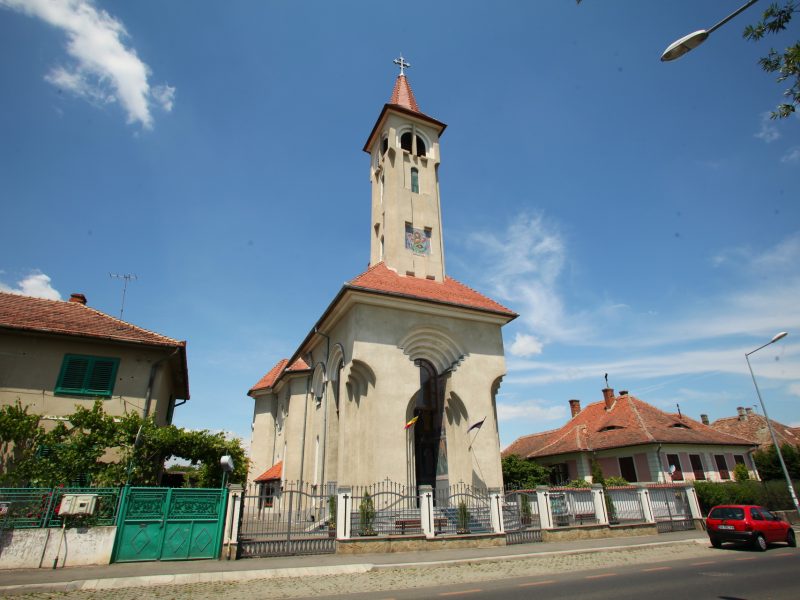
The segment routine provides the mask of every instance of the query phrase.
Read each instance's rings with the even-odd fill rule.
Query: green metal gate
[[[218,558],[224,521],[227,491],[223,489],[135,488],[125,489],[120,515],[112,562],[205,559]]]

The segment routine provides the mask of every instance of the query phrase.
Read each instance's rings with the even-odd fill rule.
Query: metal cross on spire
[[[393,63],[400,67],[400,76],[404,76],[404,69],[412,67],[404,58],[401,53],[399,57],[393,60]]]

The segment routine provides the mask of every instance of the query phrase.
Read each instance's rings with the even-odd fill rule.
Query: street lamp
[[[750,355],[767,346],[778,341],[786,336],[788,332],[780,332],[772,338],[769,342],[744,355],[755,387],[770,434],[778,456],[781,467],[785,476],[790,496],[795,506],[796,510],[800,513],[800,506],[790,477],[785,463],[773,428],[761,395],[751,366],[749,360]]]
[[[675,60],[698,46],[706,40],[711,33],[757,2],[759,0],[749,0],[746,4],[741,7],[707,30],[702,29],[689,34],[677,40],[668,46],[661,56],[661,61],[663,62]]]

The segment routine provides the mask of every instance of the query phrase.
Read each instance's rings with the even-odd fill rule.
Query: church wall
[[[274,464],[273,445],[275,438],[275,394],[257,395],[254,400],[254,409],[250,447],[250,463],[248,477],[248,483],[252,481]]]

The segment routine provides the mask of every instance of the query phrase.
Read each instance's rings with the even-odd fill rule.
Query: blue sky
[[[408,77],[423,111],[449,124],[442,141],[441,194],[448,274],[513,308],[522,316],[504,329],[508,371],[497,400],[502,446],[524,434],[560,426],[568,416],[568,400],[598,401],[606,372],[610,383],[664,409],[719,418],[757,401],[743,355],[785,329],[791,335],[753,356],[753,364],[771,417],[800,426],[800,118],[769,121],[767,114],[781,99],[782,87],[756,64],[771,43],[784,48],[799,32],[757,44],[742,40],[741,31],[767,3],[759,4],[713,34],[704,45],[672,64],[658,61],[669,42],[718,21],[741,3],[556,1],[479,3],[271,2],[0,0],[0,203],[0,289],[63,297],[82,291],[94,308],[118,315],[123,285],[108,273],[136,273],[127,293],[125,320],[188,342],[191,401],[175,411],[178,426],[228,430],[248,438],[253,404],[245,392],[278,360],[291,354],[343,283],[363,271],[369,259],[369,161],[361,148],[392,88],[400,51],[412,64]]]

